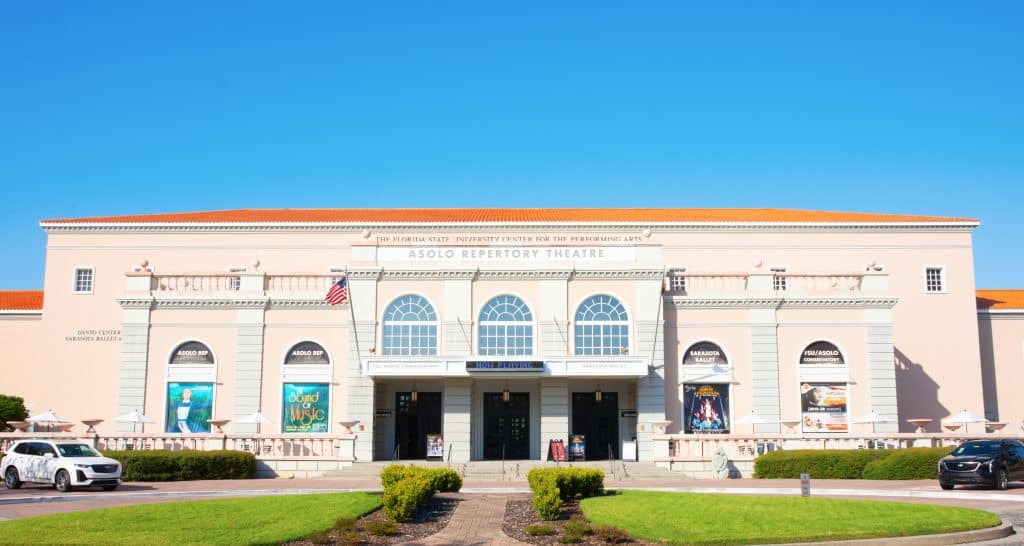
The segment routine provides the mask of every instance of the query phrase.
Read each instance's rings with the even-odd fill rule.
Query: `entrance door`
[[[529,459],[529,393],[511,393],[508,403],[503,401],[501,392],[484,392],[484,459],[492,460],[509,459]]]
[[[442,434],[442,397],[440,392],[418,392],[417,401],[413,402],[410,392],[397,392],[396,396],[395,441],[400,459],[426,459],[426,434]]]
[[[586,452],[586,460],[607,460],[611,448],[611,458],[619,459],[618,401],[616,392],[603,392],[601,401],[596,401],[594,392],[574,392],[572,398],[573,402],[572,411],[573,415],[571,434],[580,434],[585,435]]]

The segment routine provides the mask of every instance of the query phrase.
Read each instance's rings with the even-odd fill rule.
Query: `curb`
[[[859,539],[840,541],[790,543],[773,546],[805,546],[810,545],[863,546],[940,546],[981,542],[1005,538],[1015,533],[1012,525],[1003,521],[998,525],[990,528],[968,531],[941,534],[889,537],[870,539]]]

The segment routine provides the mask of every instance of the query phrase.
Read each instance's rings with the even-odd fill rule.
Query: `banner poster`
[[[212,417],[213,383],[179,383],[173,382],[168,384],[165,433],[207,433],[211,430],[209,421]]]
[[[436,458],[441,459],[444,455],[444,444],[443,435],[439,434],[426,434],[426,458]]]
[[[329,433],[329,384],[307,384],[285,383],[283,387],[283,398],[282,433]]]
[[[586,452],[585,435],[569,435],[569,446],[568,453],[570,460],[584,460],[586,457]]]
[[[685,433],[729,433],[730,423],[728,415],[729,403],[729,384],[684,384],[684,402],[683,409],[685,415],[683,420],[685,425]]]
[[[845,433],[849,431],[849,420],[847,408],[848,388],[845,383],[801,383],[802,420],[802,431],[817,433]]]

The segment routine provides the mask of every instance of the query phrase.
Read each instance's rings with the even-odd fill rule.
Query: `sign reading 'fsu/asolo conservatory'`
[[[845,364],[844,358],[837,346],[829,342],[823,341],[817,341],[807,346],[801,354],[800,365],[836,365],[841,366]]]
[[[728,361],[723,351],[717,344],[707,341],[703,341],[691,345],[684,354],[683,365],[728,365]]]

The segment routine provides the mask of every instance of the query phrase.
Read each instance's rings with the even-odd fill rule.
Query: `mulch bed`
[[[546,521],[539,518],[532,506],[528,496],[511,497],[506,505],[503,527],[504,533],[510,537],[523,542],[539,545],[560,545],[559,538],[564,535],[563,527],[574,518],[586,520],[576,501],[564,502],[561,507],[561,514],[558,520],[552,521]],[[546,536],[531,536],[526,533],[526,527],[533,524],[542,524],[554,526],[557,530],[555,534]],[[608,544],[592,535],[585,535],[575,544],[594,545],[603,545]],[[624,543],[636,546],[657,546],[653,543],[631,539]]]
[[[456,507],[463,497],[457,493],[437,493],[431,499],[420,506],[415,514],[407,521],[398,523],[395,532],[386,536],[377,536],[365,530],[365,525],[371,522],[388,520],[382,509],[378,510],[359,519],[356,523],[355,528],[361,536],[362,541],[358,544],[377,545],[388,545],[423,539],[440,531],[447,526],[454,512]],[[322,544],[333,545],[339,544],[337,531],[332,531],[327,535],[328,541],[315,543],[307,540],[289,542],[284,546],[311,546],[315,544]],[[343,544],[352,544],[350,541]]]

